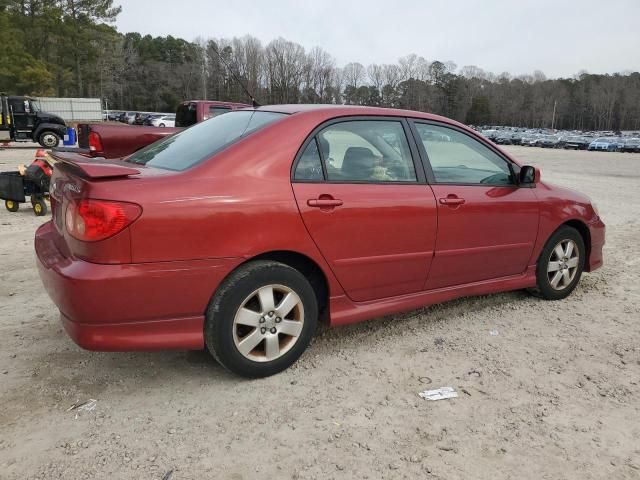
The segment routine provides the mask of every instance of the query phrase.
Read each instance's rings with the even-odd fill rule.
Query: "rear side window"
[[[308,145],[302,155],[299,159],[295,170],[294,177],[295,180],[308,181],[320,181],[324,179],[322,168],[322,164],[316,139],[314,138]]]
[[[130,156],[127,161],[132,163],[179,171],[185,170],[219,152],[233,143],[270,124],[286,116],[287,114],[249,110],[232,112],[227,115],[222,115],[200,123],[177,134],[154,143]]]
[[[180,104],[176,113],[176,127],[188,127],[197,123],[197,114],[196,110],[197,108],[196,103]]]
[[[416,182],[417,178],[408,142],[400,121],[359,120],[341,122],[329,126],[320,132],[317,137],[319,147],[322,151],[327,173],[327,181],[346,182],[368,182],[372,183],[391,182]]]
[[[210,118],[223,114],[230,112],[232,110],[228,107],[213,106],[209,106],[207,115],[205,115],[205,118]]]

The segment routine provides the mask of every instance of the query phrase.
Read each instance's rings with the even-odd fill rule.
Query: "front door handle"
[[[330,198],[320,198],[316,199],[311,199],[307,200],[307,205],[311,207],[326,208],[332,208],[337,207],[343,205],[343,201],[338,199]]]
[[[454,206],[458,206],[463,204],[465,203],[465,199],[457,197],[458,196],[453,195],[449,195],[448,197],[442,198],[439,199],[439,202],[444,205]]]

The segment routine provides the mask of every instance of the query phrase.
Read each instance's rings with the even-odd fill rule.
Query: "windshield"
[[[146,165],[166,169],[180,171],[187,169],[219,152],[233,143],[285,116],[287,114],[250,110],[242,110],[215,117],[198,124],[179,133],[154,143],[130,156],[127,161],[131,163]]]

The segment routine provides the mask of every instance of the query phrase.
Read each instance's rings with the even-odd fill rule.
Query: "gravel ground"
[[[545,302],[520,291],[466,299],[321,333],[294,368],[268,379],[248,381],[229,375],[203,352],[91,353],[76,347],[63,332],[55,308],[42,288],[34,265],[33,232],[42,221],[24,207],[14,215],[0,208],[0,338],[0,479],[58,478],[217,479],[289,478],[294,479],[370,478],[509,479],[639,479],[640,467],[640,155],[510,148],[519,159],[542,167],[543,178],[585,192],[595,200],[608,227],[604,268],[585,276],[574,294],[562,302]],[[460,398],[433,402],[419,398],[419,390],[453,385]],[[1,170],[33,157],[33,151],[0,150]],[[67,411],[71,404],[97,399],[92,411]]]

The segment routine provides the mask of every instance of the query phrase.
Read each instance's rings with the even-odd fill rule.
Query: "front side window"
[[[216,117],[207,121],[199,123],[176,134],[154,143],[128,157],[128,162],[172,170],[182,171],[214,155],[233,143],[270,124],[287,116],[286,114],[262,111],[248,110],[250,111],[238,111]]]
[[[453,129],[428,124],[416,123],[415,127],[426,151],[435,179],[436,183],[461,184],[514,185],[513,177],[507,161],[477,140],[468,135]]]
[[[327,180],[341,182],[417,182],[415,169],[405,132],[400,121],[357,120],[341,122],[328,126],[317,135],[317,139],[327,171]]]

